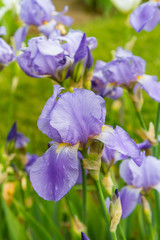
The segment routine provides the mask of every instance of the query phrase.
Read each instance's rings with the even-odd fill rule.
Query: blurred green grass
[[[47,100],[52,94],[53,88],[50,79],[34,79],[27,76],[19,69],[17,69],[16,63],[13,63],[0,72],[0,94],[1,98],[0,105],[0,144],[4,144],[7,133],[14,121],[17,121],[18,130],[30,138],[29,151],[38,154],[42,154],[47,147],[47,143],[49,140],[45,135],[40,132],[37,126],[37,121],[43,107]],[[160,76],[160,53],[158,33],[160,30],[160,24],[150,33],[142,32],[138,34],[129,25],[126,25],[127,20],[127,16],[121,14],[115,11],[114,14],[97,18],[97,19],[82,25],[73,25],[73,29],[79,29],[87,33],[87,36],[94,36],[97,38],[98,44],[97,48],[93,52],[94,61],[99,60],[110,61],[112,58],[111,51],[120,46],[124,47],[127,42],[134,36],[138,37],[133,49],[133,53],[145,59],[147,63],[146,73],[152,75]],[[106,123],[113,125],[119,124],[129,131],[130,135],[136,139],[135,129],[139,129],[140,125],[136,116],[132,105],[125,94],[123,98],[124,106],[124,121],[119,122],[119,112],[113,112],[111,108],[113,101],[109,99],[106,99],[107,113]],[[147,94],[143,92],[145,101],[142,110],[142,114],[147,125],[147,127],[150,121],[155,122],[156,117],[157,105]],[[18,72],[19,80],[18,85],[15,92],[11,91],[12,81],[12,76],[17,74]]]

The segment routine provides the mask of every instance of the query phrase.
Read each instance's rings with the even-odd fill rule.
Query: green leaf
[[[26,219],[29,225],[32,229],[33,230],[35,235],[36,235],[37,239],[42,239],[53,240],[52,236],[50,234],[36,219],[30,215],[30,213],[26,211],[22,205],[15,200],[14,199],[14,204],[18,211],[25,216]],[[56,240],[58,240],[57,238]]]
[[[7,224],[9,234],[10,238],[10,239],[15,240],[19,240],[17,239],[24,240],[28,239],[26,233],[26,232],[23,226],[18,220],[17,218],[12,211],[6,204],[4,200],[2,200],[3,207],[4,211]]]

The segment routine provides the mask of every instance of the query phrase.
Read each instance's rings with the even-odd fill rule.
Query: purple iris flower
[[[81,240],[89,240],[89,239],[82,231],[81,236]]]
[[[156,101],[160,102],[160,82],[157,82],[157,77],[155,76],[146,75],[145,73],[145,69],[146,63],[143,59],[137,56],[134,56],[132,52],[130,51],[125,50],[122,48],[117,48],[116,53],[116,59],[106,64],[106,65],[103,69],[103,73],[108,82],[112,83],[116,86],[124,87],[131,90],[136,86],[134,85],[138,86],[146,91],[150,97],[154,99]]]
[[[7,144],[11,141],[13,140],[14,142],[14,147],[18,149],[20,148],[24,148],[29,141],[29,139],[22,134],[23,133],[17,132],[17,125],[15,121],[11,128],[7,136],[6,144]]]
[[[71,31],[64,37],[57,36],[52,39],[48,39],[44,37],[36,37],[29,40],[27,48],[22,49],[24,53],[18,56],[17,59],[18,62],[23,71],[28,75],[32,77],[43,77],[48,76],[52,77],[56,80],[61,81],[70,76],[74,69],[76,63],[83,62],[84,69],[86,68],[90,68],[92,64],[93,60],[90,52],[96,45],[96,38],[87,38],[85,34],[79,31]],[[63,79],[61,78],[63,74]]]
[[[160,161],[154,157],[152,156],[146,156],[144,160],[141,166],[142,167],[137,167],[135,163],[131,160],[126,160],[121,163],[120,168],[120,174],[123,179],[129,186],[126,186],[122,188],[120,192],[120,196],[122,207],[122,218],[126,218],[135,208],[138,203],[140,203],[141,191],[143,194],[147,194],[153,188],[160,192]]]
[[[13,49],[1,38],[0,39],[0,69],[4,69],[2,68],[7,65],[15,59],[15,53]],[[5,27],[1,26],[3,27],[0,27],[0,36],[4,35],[6,34],[6,30]]]
[[[68,10],[68,6],[65,6],[64,10],[61,12],[56,12],[53,4],[51,0],[22,0],[21,3],[20,17],[25,24],[25,25],[17,30],[14,37],[15,43],[17,50],[21,48],[21,45],[24,40],[25,39],[28,32],[28,27],[29,25],[33,25],[38,27],[39,31],[46,35],[48,37],[55,30],[55,26],[59,23],[61,23],[67,26],[69,26],[72,24],[73,20],[72,18],[68,16],[64,16],[64,15]]]
[[[145,3],[142,4],[133,11],[130,16],[130,23],[134,29],[138,32],[139,32],[143,29],[148,32],[153,30],[156,25],[160,22],[160,8],[159,10],[160,5],[160,1],[154,0],[156,1],[152,0],[154,1],[149,1]]]
[[[57,40],[48,39],[44,37],[35,37],[28,41],[28,47],[23,49],[22,49],[24,53],[20,55],[17,57],[17,61],[24,72],[28,75],[32,77],[43,77],[50,76],[54,78],[54,79],[61,80],[61,75],[64,70],[68,69],[68,67],[72,64],[73,60],[63,48],[59,41]]]
[[[106,80],[108,79],[104,77],[103,70],[107,65],[108,64],[100,60],[96,62],[95,67],[93,73],[93,77],[91,81],[92,84],[92,88],[94,92],[102,97],[108,97],[112,99],[116,99],[120,97],[122,95],[123,91],[124,90],[120,87],[117,87],[113,84]]]
[[[76,184],[79,173],[79,166],[78,151],[79,147],[82,149],[88,145],[92,139],[100,141],[110,148],[118,151],[133,158],[132,159],[140,166],[143,160],[143,155],[135,143],[123,129],[118,126],[114,129],[112,127],[104,125],[106,112],[105,103],[104,99],[96,95],[91,91],[83,89],[74,89],[73,93],[67,92],[61,95],[60,93],[62,89],[59,85],[55,85],[53,95],[46,103],[38,120],[38,126],[41,131],[53,140],[52,145],[44,154],[36,160],[30,171],[30,179],[35,190],[41,197],[47,200],[51,200],[58,201]]]

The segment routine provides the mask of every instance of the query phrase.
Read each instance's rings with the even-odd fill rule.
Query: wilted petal
[[[115,129],[109,126],[103,126],[101,134],[100,134],[97,136],[95,138],[101,141],[109,148],[113,150],[116,150],[122,154],[127,157],[131,157],[135,162],[139,167],[142,163],[144,157],[144,153],[142,153],[136,144],[133,139],[131,139],[127,132],[117,125]]]
[[[59,142],[61,141],[60,135],[58,134],[57,130],[53,128],[50,124],[51,118],[51,113],[57,101],[57,98],[63,88],[58,85],[54,85],[53,89],[53,93],[52,97],[50,97],[45,105],[39,118],[37,123],[38,127],[43,133],[47,135],[51,138],[54,139]]]
[[[141,189],[135,189],[129,186],[125,186],[127,187],[123,187],[120,192],[120,197],[122,209],[122,218],[125,218],[131,214],[131,213],[135,208],[138,203],[139,197],[140,197],[140,193]]]
[[[138,81],[141,87],[142,88],[146,91],[151,98],[158,102],[160,102],[160,82],[157,82],[157,78],[156,76],[152,76],[144,74],[145,75],[140,76],[138,79]]]
[[[16,32],[14,36],[14,40],[17,51],[18,50],[21,48],[22,44],[26,37],[28,30],[28,26],[24,26],[20,28],[16,31]]]
[[[46,200],[52,200],[57,201],[61,199],[76,183],[78,176],[78,154],[77,150],[79,145],[72,146],[68,144],[63,143],[59,144],[54,143],[46,152],[45,154],[38,158],[33,166],[30,171],[30,179],[33,186],[38,195]]]

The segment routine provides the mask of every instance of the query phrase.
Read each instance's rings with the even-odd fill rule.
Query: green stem
[[[155,138],[158,139],[159,130],[160,118],[160,103],[158,104],[157,117],[155,127]],[[153,147],[153,155],[158,158],[158,152],[159,144],[156,145],[158,146]]]
[[[85,170],[83,166],[83,162],[81,160],[81,165],[82,179],[82,192],[83,196],[82,209],[82,220],[85,225],[86,217],[86,177]]]
[[[151,240],[154,240],[154,236],[152,224],[150,221],[149,225],[150,237]]]
[[[136,110],[137,115],[139,119],[140,123],[143,129],[144,128],[146,131],[147,129],[147,128],[141,114],[142,113]]]
[[[111,222],[109,214],[107,210],[103,194],[102,189],[100,183],[100,181],[99,180],[95,180],[95,184],[96,186],[99,199],[99,201],[100,201],[103,212],[106,219],[107,224],[109,227]],[[116,232],[110,232],[113,240],[117,240]]]
[[[118,226],[121,237],[122,240],[126,240],[126,238],[123,231],[121,224],[120,225],[120,222]]]
[[[160,226],[159,222],[160,216],[160,197],[158,192],[156,191],[155,190],[155,194],[156,210],[156,219],[157,225],[158,235],[158,239],[160,239]],[[155,138],[158,139],[159,126],[160,120],[160,102],[158,105],[157,118],[155,128]],[[158,147],[159,147],[157,143],[157,146],[153,148],[153,156],[157,158],[158,158]]]

